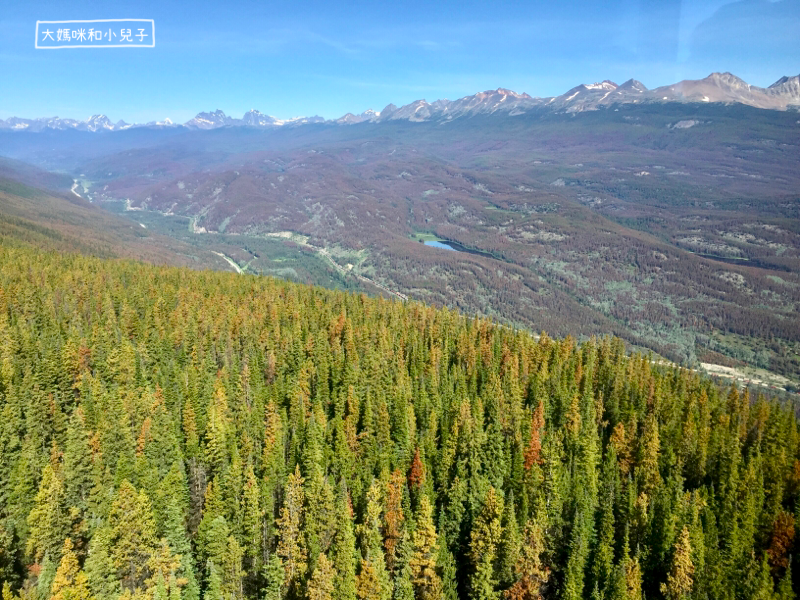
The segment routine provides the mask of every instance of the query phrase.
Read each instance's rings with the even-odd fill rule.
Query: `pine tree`
[[[229,536],[227,542],[224,554],[221,561],[221,565],[223,577],[223,588],[225,592],[225,598],[232,600],[243,600],[244,596],[244,591],[243,582],[246,572],[243,570],[242,563],[244,552],[237,539],[233,536]]]
[[[646,422],[642,444],[642,456],[639,467],[639,476],[642,483],[642,489],[649,494],[660,483],[661,479],[659,468],[660,444],[659,427],[655,418],[652,415]]]
[[[781,512],[774,521],[770,543],[767,553],[770,565],[774,573],[782,572],[788,565],[789,560],[787,555],[794,539],[795,535],[795,518],[790,514],[785,512]]]
[[[284,582],[285,588],[290,588],[296,584],[298,580],[304,577],[307,566],[307,553],[302,533],[304,496],[303,487],[304,480],[300,474],[299,466],[297,466],[295,472],[290,475],[286,485],[284,506],[281,511],[281,515],[277,522],[278,536],[277,554],[282,561],[285,573]]]
[[[409,488],[413,491],[417,491],[425,482],[425,469],[420,454],[420,448],[417,446],[409,471],[408,478]]]
[[[2,600],[15,600],[15,596],[12,591],[10,581],[4,581],[2,589]]]
[[[380,483],[375,479],[367,492],[367,507],[363,523],[356,528],[361,542],[362,558],[356,584],[356,592],[359,600],[390,600],[392,588],[384,557],[381,530],[382,521],[381,488]]]
[[[775,596],[776,596],[775,600],[791,600],[795,598],[792,585],[791,568],[787,568],[785,575],[780,580]]]
[[[156,577],[155,586],[153,590],[153,600],[168,600],[168,594],[166,581],[164,579],[163,575],[159,572]]]
[[[592,562],[592,573],[594,581],[600,591],[604,592],[608,591],[611,581],[614,562],[614,548],[615,528],[614,505],[616,487],[617,461],[613,446],[609,446],[604,459],[602,476],[603,482],[600,491],[601,496],[599,509],[600,515],[598,537],[594,553],[594,558]]]
[[[182,461],[175,461],[167,474],[161,481],[156,491],[153,506],[153,511],[156,517],[158,535],[166,538],[173,553],[188,557],[191,553],[191,546],[187,537],[186,524],[188,518],[189,504],[186,478],[183,468]]]
[[[502,531],[501,521],[503,512],[503,503],[502,498],[498,496],[494,488],[490,487],[486,495],[483,507],[473,526],[470,543],[470,557],[475,570],[471,580],[471,598],[478,600],[494,600],[498,596],[496,589],[498,582],[495,565],[497,557],[497,547],[501,541]]]
[[[766,555],[761,561],[751,560],[751,565],[748,569],[749,575],[748,579],[745,583],[746,591],[746,597],[750,600],[774,600],[773,587],[773,579],[770,573],[770,567]]]
[[[410,562],[411,572],[411,580],[415,590],[415,597],[420,600],[440,600],[442,595],[442,583],[437,571],[436,563],[437,547],[437,536],[432,517],[433,509],[427,496],[422,496],[413,535],[413,554]]]
[[[540,399],[536,409],[532,417],[530,428],[530,437],[525,454],[524,463],[524,467],[526,471],[530,471],[534,466],[542,464],[541,452],[542,446],[541,438],[543,433],[545,423],[544,416],[544,401]]]
[[[177,579],[173,574],[168,582],[169,590],[169,600],[181,600],[185,597]],[[199,598],[199,594],[197,597]]]
[[[386,494],[385,529],[385,544],[387,566],[390,572],[395,569],[397,546],[402,536],[405,517],[402,504],[405,485],[405,478],[401,470],[397,469],[392,474],[387,484]]]
[[[264,587],[262,590],[263,600],[281,600],[282,596],[281,593],[284,587],[284,579],[285,571],[281,560],[277,555],[273,553],[266,562],[263,567],[263,575]]]
[[[534,521],[529,521],[526,525],[523,539],[515,569],[516,581],[506,592],[506,597],[510,600],[540,600],[542,596],[542,589],[548,581],[550,576],[550,570],[544,563],[542,557],[545,550],[544,530],[539,523]]]
[[[146,581],[151,577],[150,559],[155,555],[157,550],[156,529],[149,499],[144,491],[138,492],[126,479],[121,485],[113,502],[109,516],[110,532],[110,557],[117,571],[117,576],[125,589],[133,593],[145,588]]]
[[[185,453],[188,458],[195,458],[199,453],[199,439],[197,430],[196,415],[191,399],[187,397],[184,406],[182,416],[182,425],[185,449]]]
[[[458,592],[457,571],[456,564],[452,554],[445,543],[439,543],[439,554],[436,561],[441,573],[442,587],[442,600],[458,600],[459,596]]]
[[[262,525],[262,519],[260,495],[259,487],[252,464],[248,464],[245,474],[244,492],[242,499],[243,536],[245,544],[245,548],[249,569],[254,572],[260,568]]]
[[[503,535],[499,547],[499,578],[502,585],[506,588],[510,587],[515,580],[515,568],[518,563],[521,543],[518,525],[515,510],[514,494],[511,491],[505,506],[502,523]]]
[[[691,591],[693,586],[694,568],[691,558],[691,549],[689,532],[688,527],[684,526],[675,544],[672,565],[665,584],[661,584],[661,592],[670,600],[679,600],[688,596]]]
[[[213,397],[209,400],[208,415],[208,425],[206,431],[206,461],[212,466],[214,473],[222,473],[230,458],[228,452],[229,423],[230,419],[227,395],[221,377],[217,377]]]
[[[309,600],[332,600],[334,596],[334,591],[335,571],[334,567],[325,554],[320,554],[316,562],[316,567],[308,583],[307,596]]]
[[[88,555],[84,565],[90,588],[96,598],[101,599],[118,597],[122,592],[122,588],[112,554],[111,541],[112,532],[110,526],[102,526],[95,531],[90,543]]]
[[[65,502],[63,478],[57,463],[54,468],[52,461],[44,467],[34,506],[29,515],[27,520],[30,527],[30,533],[27,545],[28,551],[36,560],[40,560],[47,554],[56,562],[60,560],[62,547],[70,527],[70,520]]]
[[[385,572],[380,576],[376,571],[375,564],[362,558],[359,572],[356,578],[356,595],[359,600],[389,600],[391,597],[391,583]]]
[[[409,565],[403,565],[394,579],[393,600],[415,600],[413,585],[411,581],[411,571]]]
[[[79,567],[77,557],[73,551],[73,546],[71,538],[66,538],[63,548],[61,561],[51,588],[51,600],[92,600],[93,597],[89,589],[87,576]]]
[[[84,412],[82,407],[78,406],[73,413],[69,424],[63,462],[63,470],[65,505],[69,507],[76,507],[83,515],[88,511],[90,494],[94,483],[94,469],[89,436],[86,428]]]
[[[349,495],[343,484],[339,494],[338,502],[336,530],[331,547],[332,563],[335,571],[333,600],[355,600],[356,594],[356,570],[357,558],[355,546],[355,541]]]
[[[216,517],[202,533],[202,539],[198,540],[202,546],[203,550],[202,558],[204,564],[213,563],[217,569],[219,575],[224,582],[223,564],[225,555],[227,551],[227,541],[230,536],[230,528],[225,517],[220,515]]]
[[[626,595],[627,600],[642,600],[644,596],[642,590],[642,574],[638,556],[632,558],[628,556],[626,551],[626,557],[623,564]]]
[[[42,599],[49,600],[58,565],[47,556],[46,556],[41,563],[39,573],[36,582],[36,593],[35,597],[40,600]]]
[[[209,566],[208,588],[206,592],[203,596],[204,600],[226,600],[220,568],[211,563]]]

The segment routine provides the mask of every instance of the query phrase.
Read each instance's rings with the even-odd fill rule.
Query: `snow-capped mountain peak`
[[[584,87],[588,90],[595,90],[612,91],[620,87],[615,83],[609,80],[605,80],[599,83],[585,84],[584,83]]]
[[[678,102],[737,103],[765,109],[784,110],[788,107],[800,106],[800,75],[782,77],[767,88],[753,86],[732,74],[725,72],[711,74],[703,79],[682,81],[650,90],[637,80],[631,79],[619,85],[609,80],[576,86],[562,95],[548,98],[537,98],[502,87],[481,92],[455,100],[441,99],[431,102],[421,99],[400,107],[390,103],[381,111],[367,110],[359,114],[351,113],[327,122],[337,124],[378,123],[387,121],[404,120],[413,122],[440,121],[445,122],[481,115],[497,115],[515,116],[536,110],[550,110],[571,113],[593,110],[618,104]],[[137,127],[178,127],[170,119],[142,124],[129,124],[121,120],[114,123],[105,115],[97,114],[84,121],[56,117],[33,119],[13,117],[0,121],[0,131],[37,132],[45,130],[116,131]],[[202,112],[182,125],[187,128],[205,130],[223,127],[254,127],[267,129],[288,126],[297,126],[326,122],[322,117],[298,117],[287,119],[279,119],[253,109],[245,113],[241,119],[229,117],[220,109],[210,112]]]
[[[786,76],[782,77],[777,81],[765,89],[766,94],[788,98],[790,104],[796,105],[800,104],[800,75],[790,77]]]
[[[114,130],[114,125],[105,115],[99,114],[101,115],[94,115],[88,119],[85,123],[86,127],[89,131],[95,132],[102,129],[110,130]]]
[[[266,115],[257,110],[253,109],[244,114],[241,121],[244,125],[261,127],[265,126],[276,125],[277,119],[269,115]]]
[[[228,117],[222,110],[218,109],[213,112],[202,112],[185,124],[188,127],[202,129],[212,129],[232,124],[234,120]]]
[[[638,93],[643,93],[648,91],[646,86],[637,80],[633,79],[629,79],[618,87],[616,91],[630,91]]]

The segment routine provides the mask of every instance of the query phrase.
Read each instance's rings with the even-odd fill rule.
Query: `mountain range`
[[[441,99],[431,103],[421,99],[400,107],[390,104],[379,112],[370,109],[360,114],[349,113],[337,119],[327,120],[319,116],[294,118],[282,120],[251,109],[239,119],[226,115],[223,111],[202,112],[182,125],[187,128],[204,130],[237,126],[263,128],[320,123],[351,125],[360,123],[403,120],[413,122],[436,120],[444,121],[481,114],[499,113],[514,116],[539,109],[570,113],[593,110],[618,104],[675,102],[741,104],[763,109],[780,110],[800,107],[800,75],[790,77],[785,76],[766,88],[752,86],[740,78],[727,73],[714,73],[703,79],[682,81],[650,90],[639,81],[631,79],[620,85],[608,80],[597,83],[579,85],[559,96],[541,98],[503,88],[482,92],[453,101]],[[169,119],[141,124],[129,124],[122,120],[114,122],[103,114],[95,115],[84,121],[56,117],[32,119],[13,117],[0,121],[0,130],[29,131],[37,132],[46,130],[117,131],[137,127],[180,127]]]

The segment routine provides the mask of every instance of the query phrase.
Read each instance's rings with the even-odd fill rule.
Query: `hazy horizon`
[[[86,1],[57,5],[35,2],[5,9],[0,21],[0,69],[5,75],[0,117],[54,117],[85,119],[94,114],[140,123],[168,118],[179,124],[201,112],[219,109],[236,118],[253,108],[281,119],[318,115],[328,119],[418,100],[454,99],[499,87],[543,97],[560,95],[575,85],[608,79],[620,83],[634,77],[651,89],[685,79],[700,79],[715,71],[727,71],[763,88],[783,76],[800,73],[800,37],[800,0],[720,2],[620,2],[607,3],[588,1],[559,6],[536,2],[525,5],[444,2],[422,8],[404,2],[387,6],[350,3],[346,11],[318,2],[280,6],[239,1],[210,5],[146,2],[112,2],[99,8]],[[157,43],[153,49],[68,49],[46,52],[33,47],[36,20],[154,18]]]

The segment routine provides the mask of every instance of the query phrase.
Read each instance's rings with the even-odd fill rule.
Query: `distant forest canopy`
[[[415,303],[401,303],[265,278],[179,269],[0,245],[0,576],[3,599],[294,600],[448,600],[792,598],[799,578],[795,533],[800,505],[800,442],[794,407],[718,385],[688,370],[656,364],[646,355],[627,355],[621,339],[555,340]]]

